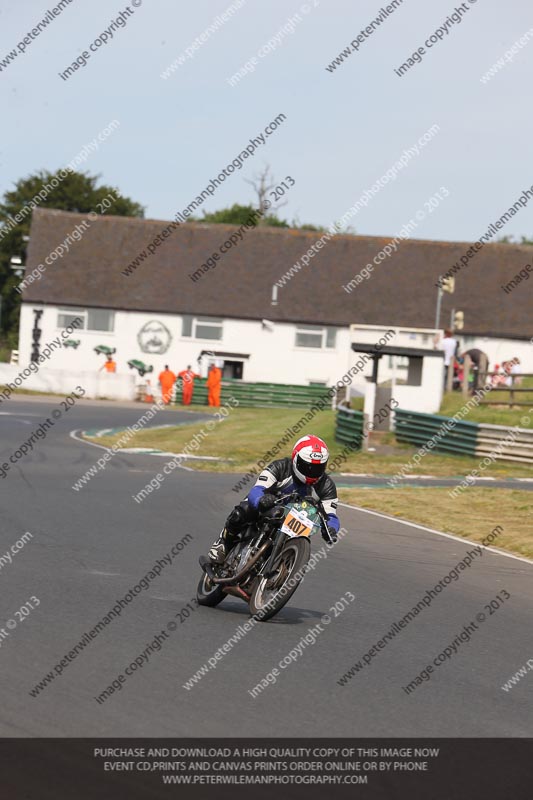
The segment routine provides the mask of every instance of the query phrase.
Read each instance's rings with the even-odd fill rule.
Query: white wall
[[[525,373],[533,373],[533,343],[529,341],[506,339],[498,339],[487,337],[464,337],[456,335],[459,340],[459,353],[469,349],[477,348],[486,353],[489,359],[489,369],[492,370],[497,363],[501,365],[502,361],[509,360],[517,355],[521,362],[521,371]]]
[[[405,410],[434,414],[438,413],[441,405],[444,385],[444,372],[443,359],[438,357],[425,357],[423,361],[422,374],[422,386],[400,385],[396,384],[393,389],[392,396],[398,403],[398,407]]]
[[[15,384],[18,388],[64,395],[68,395],[79,386],[85,391],[84,397],[93,399],[104,398],[119,400],[134,400],[136,396],[135,376],[128,374],[99,374],[94,371],[87,371],[64,369],[65,370],[50,369],[44,364],[40,365],[37,372],[29,372],[28,363],[16,365],[0,363],[0,385],[7,385],[14,382],[18,376],[24,378]],[[26,368],[26,376],[22,374]]]
[[[50,358],[54,369],[96,371],[105,362],[105,356],[95,354],[93,348],[99,344],[116,348],[117,375],[138,373],[128,369],[127,360],[137,359],[154,366],[154,372],[147,376],[154,382],[166,363],[176,373],[190,364],[197,370],[197,358],[202,350],[209,350],[251,354],[244,362],[243,381],[260,381],[306,385],[312,382],[323,382],[330,386],[338,381],[358,358],[350,349],[349,328],[337,329],[336,347],[331,349],[305,348],[295,347],[296,325],[277,322],[271,331],[262,326],[262,322],[224,319],[222,340],[199,340],[181,336],[181,317],[177,315],[116,311],[115,316],[115,329],[113,333],[76,330],[69,338],[82,341],[78,348],[57,348]],[[56,338],[62,331],[57,327],[58,307],[32,305],[24,303],[21,310],[19,356],[21,365],[29,362],[32,347],[33,309],[40,308],[44,310],[39,323],[42,331],[40,345],[41,353],[47,342]],[[143,353],[136,338],[144,324],[155,319],[164,324],[171,334],[172,338],[168,351],[160,356]],[[363,372],[370,374],[371,364]]]
[[[443,358],[433,355],[435,330],[397,328],[390,326],[395,333],[388,343],[394,347],[408,347],[429,350],[433,354],[423,358],[421,385],[417,386],[398,384],[397,380],[406,379],[408,370],[394,365],[395,356],[391,365],[391,357],[385,354],[379,359],[378,372],[378,383],[392,382],[392,398],[397,401],[400,408],[427,413],[438,413],[441,404],[443,392]],[[384,336],[388,328],[370,325],[355,324],[350,326],[350,339],[352,343],[367,344],[374,344]],[[350,389],[351,394],[359,392],[365,396],[364,411],[372,417],[374,404],[372,385],[365,381],[364,377],[357,375]],[[372,371],[370,366],[363,374],[368,375]]]

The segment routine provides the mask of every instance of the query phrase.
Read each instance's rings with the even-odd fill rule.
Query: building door
[[[242,380],[243,374],[243,361],[238,361],[224,360],[223,375],[221,376],[225,379],[235,379]]]

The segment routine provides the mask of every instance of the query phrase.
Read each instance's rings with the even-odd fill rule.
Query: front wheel
[[[253,616],[260,621],[266,621],[277,613],[285,605],[296,590],[303,577],[304,569],[309,559],[310,553],[310,543],[307,537],[288,539],[281,551],[275,567],[275,573],[271,578],[260,577],[255,587],[249,602],[250,611]]]
[[[198,584],[197,591],[197,600],[200,606],[201,605],[213,607],[219,604],[224,599],[225,594],[221,586],[212,582],[207,574],[204,573]]]

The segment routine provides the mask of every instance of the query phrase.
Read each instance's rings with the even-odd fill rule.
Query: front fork
[[[270,555],[268,559],[261,570],[262,575],[267,578],[271,577],[274,571],[274,565],[285,542],[286,537],[280,528],[276,534]]]

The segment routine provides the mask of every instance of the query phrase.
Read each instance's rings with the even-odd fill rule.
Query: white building
[[[96,371],[105,359],[93,350],[98,346],[114,348],[119,373],[129,373],[127,362],[135,358],[153,367],[156,376],[166,363],[176,372],[190,364],[205,375],[210,359],[224,362],[224,376],[265,382],[334,385],[355,362],[350,325],[357,324],[357,340],[368,341],[392,327],[396,332],[395,345],[433,349],[436,282],[470,245],[406,240],[391,257],[349,293],[344,288],[388,241],[377,237],[335,236],[278,291],[277,304],[272,305],[272,287],[308,250],[322,234],[275,228],[248,229],[228,245],[235,226],[188,223],[170,231],[170,224],[152,220],[100,216],[95,219],[79,214],[40,209],[33,213],[20,324],[20,364],[28,363],[33,355],[35,310],[43,311],[38,322],[41,348],[60,333],[74,317],[82,317],[83,327],[69,338],[80,345],[59,348],[50,364],[54,369]],[[456,294],[444,297],[442,320],[449,319],[452,307],[464,311],[466,329],[460,334],[461,348],[479,347],[487,353],[491,363],[518,355],[526,372],[533,372],[531,305],[523,284],[509,294],[500,288],[525,265],[532,250],[526,246],[487,244],[469,267],[456,276]],[[402,362],[391,357],[380,366],[380,380],[401,376]]]

